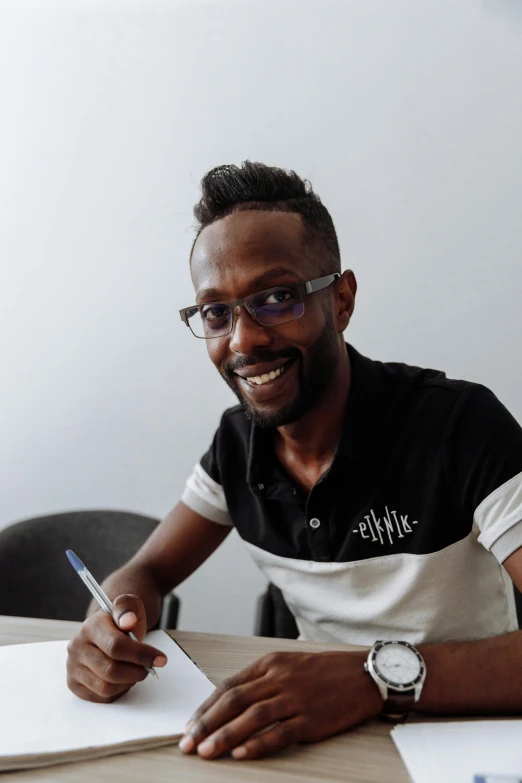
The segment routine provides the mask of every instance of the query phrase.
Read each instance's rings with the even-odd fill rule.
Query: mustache
[[[232,378],[236,371],[263,362],[268,362],[281,359],[291,359],[299,357],[299,352],[295,349],[286,349],[288,350],[278,352],[262,350],[257,351],[255,354],[238,356],[236,359],[227,363],[223,366],[223,372],[228,378]]]

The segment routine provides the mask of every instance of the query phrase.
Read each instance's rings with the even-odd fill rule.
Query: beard
[[[247,416],[257,426],[264,429],[286,426],[297,421],[317,403],[325,391],[333,376],[339,360],[339,337],[334,327],[332,315],[328,313],[327,322],[319,337],[308,351],[308,364],[305,370],[301,354],[295,348],[286,351],[272,352],[261,350],[253,356],[247,356],[226,365],[222,373],[225,380],[237,397]],[[295,360],[297,364],[298,383],[296,392],[293,398],[279,408],[267,411],[257,407],[244,395],[239,386],[235,371],[258,362],[273,361],[279,359]]]

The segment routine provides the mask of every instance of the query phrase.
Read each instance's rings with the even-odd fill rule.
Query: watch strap
[[[384,702],[381,714],[383,718],[395,721],[400,720],[405,720],[409,712],[413,707],[415,703],[415,689],[413,688],[407,691],[395,692],[389,687],[387,699]]]

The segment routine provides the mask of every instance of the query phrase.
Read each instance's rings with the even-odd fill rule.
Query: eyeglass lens
[[[269,326],[285,323],[298,318],[303,315],[304,305],[299,288],[289,285],[252,295],[246,299],[248,308],[261,325]],[[188,323],[195,336],[207,339],[226,335],[231,332],[232,312],[230,305],[222,303],[215,304],[211,303],[193,308],[187,312]]]

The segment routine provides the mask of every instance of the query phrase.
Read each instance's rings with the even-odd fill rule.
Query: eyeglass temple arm
[[[190,328],[189,326],[187,312],[194,309],[194,306],[191,307],[182,309],[179,312],[181,319],[185,324],[186,326]]]
[[[334,280],[340,277],[340,273],[335,273],[330,275],[322,277],[312,281],[305,283],[306,292],[309,293],[315,292],[323,289],[330,285]]]

